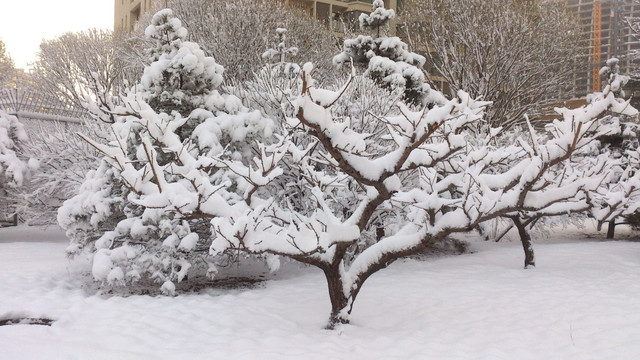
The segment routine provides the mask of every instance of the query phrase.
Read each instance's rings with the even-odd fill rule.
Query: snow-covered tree
[[[345,40],[343,46],[343,52],[334,57],[333,61],[335,65],[349,67],[356,64],[366,67],[366,74],[386,88],[400,88],[404,90],[406,102],[417,105],[423,105],[428,102],[437,101],[442,99],[427,99],[431,89],[426,82],[422,68],[426,61],[423,56],[409,51],[407,44],[397,37],[388,36],[390,21],[396,16],[393,9],[385,9],[383,0],[374,0],[371,14],[361,14],[359,18],[360,29],[373,35],[359,35],[355,38]]]
[[[427,59],[428,81],[436,87],[441,78],[449,87],[452,95],[461,89],[474,96],[494,103],[487,111],[486,119],[490,125],[508,128],[516,124],[524,125],[524,114],[528,114],[536,127],[539,117],[550,104],[557,103],[560,95],[564,98],[573,96],[568,85],[571,81],[572,73],[580,46],[579,22],[567,11],[564,2],[505,0],[417,0],[406,2],[400,28],[412,47],[423,51]]]
[[[593,214],[599,224],[608,223],[607,238],[613,238],[616,224],[623,217],[623,222],[636,226],[640,207],[640,157],[640,145],[639,141],[640,131],[637,112],[626,111],[622,113],[613,111],[608,114],[610,122],[620,123],[621,129],[617,133],[601,138],[601,151],[611,153],[611,161],[616,163],[615,170],[601,192],[603,196],[599,198],[599,202],[593,210]],[[607,81],[602,92],[593,94],[586,99],[590,102],[597,101],[602,97],[613,96],[621,99],[617,100],[631,108],[630,101],[621,100],[625,95],[623,88],[629,80],[628,76],[621,75],[617,58],[608,59],[605,66],[600,69],[600,76]]]
[[[396,114],[366,119],[381,125],[368,124],[358,132],[356,119],[336,117],[332,109],[347,91],[353,80],[335,92],[317,88],[311,75],[312,64],[303,67],[301,92],[291,100],[295,116],[287,118],[281,132],[263,141],[256,139],[257,148],[251,159],[219,152],[213,157],[188,158],[189,152],[180,151],[181,165],[161,165],[153,151],[137,150],[146,171],[134,170],[125,160],[131,152],[123,146],[102,147],[123,170],[119,174],[128,185],[138,184],[135,203],[150,207],[144,211],[180,219],[208,219],[212,226],[210,254],[221,254],[230,250],[287,257],[320,268],[326,276],[332,308],[328,327],[348,322],[352,307],[365,281],[373,274],[401,257],[412,254],[455,232],[464,232],[491,218],[522,212],[550,215],[582,208],[607,175],[607,156],[594,158],[592,167],[575,167],[571,159],[589,148],[599,136],[615,132],[617,127],[599,121],[598,117],[606,110],[623,111],[624,106],[612,97],[604,97],[583,108],[560,111],[564,118],[550,124],[548,139],[528,141],[519,139],[508,146],[492,146],[491,135],[479,147],[470,142],[466,127],[480,120],[488,103],[474,100],[462,91],[453,99],[414,111],[398,102]],[[296,180],[303,195],[300,201],[290,201],[291,191],[282,187],[282,179]],[[149,126],[156,134],[154,138],[175,139],[177,128],[170,126]],[[563,182],[548,182],[561,169],[569,169]],[[386,222],[381,231],[377,220],[383,212]],[[163,150],[182,147],[165,143]],[[190,182],[170,182],[183,176]],[[513,164],[505,170],[504,163]]]
[[[69,253],[75,254],[83,250],[93,253],[92,273],[95,279],[104,283],[121,284],[144,278],[150,278],[163,283],[163,292],[174,293],[175,282],[183,280],[191,270],[214,271],[213,259],[207,255],[211,239],[211,229],[208,218],[196,215],[201,206],[210,211],[218,211],[212,206],[219,196],[218,190],[228,185],[229,180],[220,174],[213,165],[215,157],[227,156],[233,159],[245,159],[251,154],[252,140],[270,132],[272,121],[263,118],[259,112],[246,110],[237,97],[219,93],[223,69],[212,57],[206,56],[196,43],[186,41],[188,32],[168,8],[155,14],[151,24],[145,31],[154,46],[148,53],[150,65],[146,67],[140,83],[119,99],[118,105],[93,104],[90,108],[97,112],[96,117],[112,116],[114,120],[111,129],[113,136],[107,145],[84,136],[85,140],[105,155],[102,164],[87,175],[78,195],[65,202],[59,211],[58,220],[71,239]]]
[[[0,109],[0,188],[17,187],[22,185],[26,174],[30,167],[37,167],[37,160],[33,159],[25,160],[20,153],[20,145],[28,140],[28,138],[23,125],[16,116],[11,115]]]
[[[4,42],[0,38],[0,88],[7,87],[12,84],[12,79],[16,70],[15,69],[14,62],[7,52]]]
[[[109,31],[93,29],[75,33],[66,33],[54,39],[43,41],[40,45],[40,49],[32,71],[33,80],[38,86],[38,90],[56,97],[60,103],[79,109],[83,107],[88,97],[95,101],[102,101],[113,92],[117,92],[124,87],[125,79],[133,78],[132,72],[127,70],[127,65],[120,55],[120,48],[123,40]]]
[[[37,127],[33,126],[29,129],[29,139],[24,142],[21,150],[25,157],[39,159],[39,166],[37,170],[31,171],[27,183],[23,186],[12,191],[7,194],[8,201],[13,204],[14,211],[20,215],[21,220],[28,224],[57,224],[57,209],[67,200],[76,195],[87,173],[99,165],[101,158],[96,150],[75,134],[76,131],[81,131],[92,139],[104,139],[107,134],[106,124],[88,119],[82,124],[54,123],[47,123]]]
[[[276,124],[284,123],[286,113],[291,110],[288,101],[293,95],[299,91],[301,70],[300,66],[294,61],[298,53],[298,48],[288,46],[286,38],[288,30],[281,28],[276,28],[277,39],[275,45],[269,48],[262,54],[262,58],[269,62],[254,74],[253,78],[236,84],[233,88],[234,92],[249,108],[258,109],[267,117],[276,120]]]
[[[506,218],[510,219],[517,230],[525,253],[525,267],[536,266],[531,235],[534,226],[543,227],[547,223],[556,223],[548,218],[571,215],[572,219],[565,219],[565,221],[579,220],[578,216],[591,212],[597,214],[595,218],[601,222],[613,214],[620,214],[638,207],[631,205],[639,199],[633,199],[639,195],[633,191],[623,194],[624,203],[615,203],[622,200],[619,193],[623,187],[621,180],[628,180],[629,172],[633,174],[633,165],[629,164],[630,159],[624,154],[637,153],[637,110],[631,107],[624,97],[622,89],[628,78],[619,74],[618,59],[610,59],[600,73],[607,82],[602,92],[591,94],[587,97],[589,103],[598,103],[607,98],[609,102],[618,104],[599,114],[600,122],[614,124],[613,129],[620,129],[619,124],[623,132],[616,131],[600,136],[598,141],[593,143],[583,151],[573,155],[573,161],[565,166],[550,170],[545,179],[544,187],[550,188],[561,184],[572,178],[584,176],[596,176],[600,174],[607,174],[602,178],[602,184],[596,191],[591,193],[587,201],[567,211],[563,210],[555,214],[545,211],[541,213],[533,210],[507,214]],[[527,118],[525,117],[527,129],[525,133],[533,145],[532,149],[536,151],[535,144],[546,141],[545,134],[538,134]],[[513,143],[520,134],[515,130],[503,134],[499,141],[503,144]],[[610,157],[605,164],[598,161],[608,156]],[[562,115],[567,109],[555,109]],[[634,119],[634,121],[624,123],[621,119]],[[506,163],[502,166],[508,167],[512,164]],[[601,143],[607,144],[600,148]],[[595,157],[599,152],[601,156]]]
[[[325,75],[334,75],[328,70],[332,67],[331,59],[338,49],[337,40],[321,23],[313,20],[305,10],[290,1],[288,5],[281,1],[265,0],[171,0],[157,5],[171,8],[189,30],[189,40],[198,43],[208,56],[214,56],[219,63],[225,65],[225,81],[239,84],[253,78],[253,74],[259,71],[265,64],[265,60],[261,56],[264,50],[271,47],[273,30],[279,28],[288,29],[288,46],[295,46],[298,50],[298,57],[306,61],[313,60]],[[142,55],[141,47],[146,47],[142,31],[151,19],[143,16],[140,20],[140,31],[133,34],[134,41],[128,55],[130,64],[148,64]],[[326,82],[335,79],[322,79]]]
[[[375,134],[354,131],[349,120],[333,118],[330,108],[344,91],[331,92],[315,88],[309,73],[312,67],[306,64],[302,94],[293,102],[297,107],[296,117],[288,119],[288,133],[301,130],[315,141],[305,146],[278,143],[269,147],[255,160],[252,167],[243,167],[237,162],[223,162],[238,174],[243,174],[248,186],[244,191],[245,199],[232,205],[249,205],[241,212],[232,212],[227,218],[211,215],[216,237],[210,249],[216,253],[231,248],[257,253],[265,252],[286,256],[321,268],[327,277],[332,305],[330,326],[347,321],[353,303],[367,277],[401,257],[411,254],[454,232],[466,231],[483,221],[511,213],[531,211],[550,214],[582,208],[588,200],[587,193],[596,189],[605,175],[605,158],[597,158],[598,167],[573,172],[560,183],[548,184],[549,170],[568,166],[572,155],[593,143],[596,137],[616,130],[593,119],[608,108],[620,106],[609,97],[580,110],[563,110],[564,120],[553,122],[548,141],[529,144],[522,139],[509,147],[490,148],[489,144],[469,152],[465,126],[481,119],[485,103],[472,100],[464,93],[444,104],[412,112],[400,103],[399,115],[378,119],[383,123],[384,132]],[[293,158],[306,186],[311,204],[302,209],[271,197],[276,192],[267,189],[278,180],[272,175],[279,169],[285,177],[289,170],[289,157]],[[370,240],[377,227],[373,219],[383,210],[394,224],[385,227],[383,236]],[[509,169],[502,171],[498,164],[513,163]],[[279,168],[275,161],[279,159],[286,165]]]
[[[38,162],[35,158],[27,159],[23,153],[21,147],[28,138],[23,126],[15,116],[8,114],[4,111],[0,109],[0,198],[1,212],[5,215],[15,212],[14,204],[9,199],[9,194],[13,194],[18,188],[22,186],[26,176],[30,170],[35,170],[38,166]]]

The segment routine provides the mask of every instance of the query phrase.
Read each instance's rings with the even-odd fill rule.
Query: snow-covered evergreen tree
[[[19,158],[17,152],[19,142],[28,140],[27,135],[22,125],[15,116],[10,115],[3,111],[0,111],[0,185],[5,186],[21,186],[24,174],[27,168],[27,164]]]
[[[348,39],[344,41],[342,53],[335,56],[333,60],[334,64],[340,66],[350,66],[351,62],[366,67],[366,74],[383,86],[389,88],[400,88],[404,90],[404,98],[406,102],[416,105],[423,105],[429,103],[442,102],[442,98],[432,98],[428,95],[441,95],[437,92],[431,92],[429,86],[425,81],[425,77],[422,68],[426,61],[423,56],[409,51],[407,44],[397,37],[388,37],[389,23],[396,16],[393,9],[385,9],[383,0],[374,0],[371,14],[361,14],[359,18],[360,29],[373,35],[360,35],[353,39]]]
[[[640,216],[638,210],[640,206],[640,156],[640,126],[638,122],[638,114],[627,111],[622,113],[611,111],[607,121],[620,124],[620,131],[600,139],[601,146],[600,151],[604,153],[609,153],[611,157],[611,162],[616,164],[615,170],[601,192],[603,196],[599,198],[599,202],[593,210],[593,215],[600,224],[608,222],[607,238],[613,238],[616,224],[623,217],[622,223],[628,223],[636,227],[640,224],[638,220]],[[586,99],[590,102],[596,101],[601,98],[611,96],[616,97],[620,103],[626,104],[627,108],[631,108],[630,102],[622,99],[625,95],[623,89],[629,80],[628,76],[621,75],[617,57],[608,60],[605,66],[600,69],[600,76],[607,81],[602,92],[593,94]]]
[[[17,117],[0,110],[0,212],[4,215],[8,215],[16,210],[13,202],[9,200],[9,195],[14,193],[22,186],[26,176],[31,169],[35,169],[40,165],[35,158],[27,159],[21,150],[21,146],[29,139],[22,124]]]
[[[300,78],[301,70],[299,65],[293,61],[298,53],[298,47],[287,45],[287,29],[277,27],[276,32],[277,38],[274,46],[263,52],[262,57],[267,62],[250,80],[237,84],[233,88],[238,96],[251,108],[259,109],[265,116],[276,120],[277,126],[285,121],[285,113],[291,109],[288,101],[300,86]]]
[[[192,269],[214,272],[213,259],[207,254],[211,238],[211,228],[207,218],[196,214],[204,208],[211,212],[223,211],[211,205],[220,195],[217,191],[228,186],[228,170],[214,167],[218,157],[241,161],[251,156],[253,140],[271,132],[272,122],[262,117],[260,113],[248,111],[237,97],[220,93],[217,89],[222,82],[223,68],[201,50],[197,44],[186,41],[187,31],[168,8],[156,13],[146,33],[157,45],[148,52],[151,63],[145,70],[140,83],[120,99],[121,106],[105,109],[95,106],[93,110],[115,114],[111,128],[113,136],[108,145],[84,138],[105,156],[99,167],[87,175],[78,195],[65,202],[58,215],[59,222],[72,240],[68,253],[75,254],[83,250],[93,253],[93,275],[96,280],[112,284],[120,284],[149,277],[164,284],[162,290],[173,294],[176,281],[182,281]]]

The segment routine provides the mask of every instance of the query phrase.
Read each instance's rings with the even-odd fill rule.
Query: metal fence
[[[26,90],[15,88],[0,88],[0,109],[5,111],[10,114],[17,115],[19,119],[24,118],[37,119],[47,121],[71,122],[80,123],[83,119],[89,117],[85,109],[68,106],[54,96],[30,90]]]
[[[84,120],[90,118],[86,110],[67,106],[56,97],[34,91],[14,88],[0,88],[0,109],[12,115],[17,116],[19,120],[24,126],[25,132],[36,142],[41,135],[56,131],[58,127],[62,125],[70,131],[76,131],[83,126]],[[12,211],[14,204],[9,201],[7,194],[0,189],[0,227],[7,226],[14,226],[18,224],[19,216]]]

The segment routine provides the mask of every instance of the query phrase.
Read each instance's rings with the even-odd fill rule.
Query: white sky
[[[10,55],[14,60],[17,68],[26,68],[28,64],[34,61],[42,39],[52,39],[68,31],[79,31],[91,28],[113,29],[114,5],[114,0],[0,0],[0,38],[5,44]]]

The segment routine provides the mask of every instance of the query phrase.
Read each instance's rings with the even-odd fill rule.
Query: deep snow
[[[0,359],[345,359],[640,359],[640,243],[623,241],[608,242],[591,240],[536,244],[537,269],[522,270],[523,253],[518,242],[476,245],[474,254],[425,261],[403,260],[374,275],[365,285],[355,304],[351,324],[334,331],[323,330],[330,308],[324,278],[320,272],[307,268],[279,277],[253,289],[210,291],[206,293],[173,297],[130,296],[124,297],[97,295],[92,286],[86,286],[80,273],[87,270],[77,263],[69,263],[63,254],[67,244],[61,231],[56,229],[0,228],[0,320],[15,316],[48,317],[57,321],[50,327],[31,325],[0,326]]]

